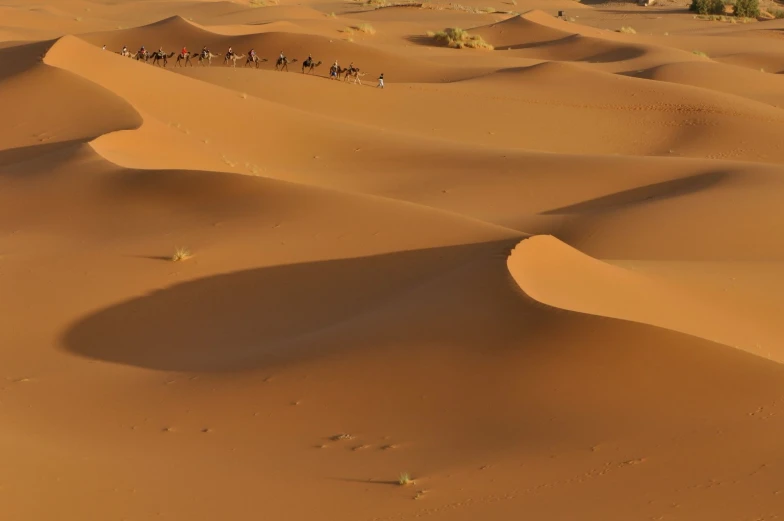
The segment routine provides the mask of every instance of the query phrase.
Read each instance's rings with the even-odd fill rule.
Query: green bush
[[[692,0],[692,4],[690,6],[690,10],[702,15],[720,15],[724,13],[725,9],[724,0]],[[754,2],[758,0],[750,0]]]
[[[754,18],[760,16],[759,0],[735,0],[734,15],[740,17]]]

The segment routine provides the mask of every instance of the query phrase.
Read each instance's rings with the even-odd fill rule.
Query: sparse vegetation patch
[[[171,260],[175,262],[182,261],[186,260],[192,257],[192,253],[186,248],[181,247],[176,249],[171,259]]]
[[[735,0],[733,13],[736,17],[747,18],[755,18],[760,16],[759,0]]]
[[[636,30],[632,27],[628,26],[623,26],[617,31],[626,34],[636,34]]]
[[[690,6],[690,10],[702,15],[721,15],[725,13],[725,5],[723,0],[693,0]]]
[[[459,49],[466,48],[493,50],[493,46],[484,41],[482,37],[478,35],[471,35],[466,31],[460,28],[447,28],[442,31],[436,32],[428,32],[427,35],[432,38],[438,43],[450,47]]]
[[[372,35],[376,34],[376,30],[371,25],[367,23],[364,23],[354,27],[352,28],[363,33]]]

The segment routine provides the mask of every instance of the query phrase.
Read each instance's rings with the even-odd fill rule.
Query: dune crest
[[[520,242],[510,254],[507,263],[510,273],[521,289],[529,296],[540,303],[566,310],[647,324],[695,336],[762,355],[759,344],[767,344],[776,335],[764,325],[744,314],[741,309],[718,305],[706,296],[652,277],[631,271],[588,256],[551,236],[534,236]],[[776,361],[784,363],[784,353],[775,353]]]

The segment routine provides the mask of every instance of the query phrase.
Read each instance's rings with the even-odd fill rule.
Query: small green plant
[[[401,473],[398,481],[401,486],[405,486],[410,484],[414,482],[408,473]]]
[[[354,27],[352,28],[363,33],[372,35],[376,34],[376,30],[369,24],[368,23],[364,23]]]
[[[450,47],[459,49],[466,48],[493,50],[493,46],[484,41],[482,37],[478,35],[471,35],[466,31],[460,28],[447,28],[442,31],[436,32],[429,32],[426,34],[437,42],[446,45]]]
[[[725,11],[725,7],[724,0],[693,0],[690,6],[690,10],[702,15],[722,15]]]
[[[171,259],[171,260],[175,262],[187,260],[188,258],[192,257],[192,253],[186,248],[181,247],[176,249]]]
[[[777,19],[781,19],[784,18],[784,10],[779,9],[775,9],[770,12],[770,13],[773,17]]]
[[[755,18],[760,16],[759,0],[735,0],[734,9],[734,14],[736,17],[747,18]]]
[[[693,53],[694,54],[703,57],[708,58],[708,56],[707,54],[703,52],[698,50],[694,50]]]
[[[636,34],[636,30],[632,27],[628,26],[622,26],[618,31],[618,32],[626,34]]]

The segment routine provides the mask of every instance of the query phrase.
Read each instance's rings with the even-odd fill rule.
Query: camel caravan
[[[168,53],[164,52],[162,48],[151,52],[143,46],[134,53],[124,46],[122,50],[118,52],[121,56],[166,68],[170,60],[174,59],[174,67],[181,67],[194,66],[194,61],[203,66],[211,66],[213,59],[217,59],[222,56],[212,53],[205,45],[200,52],[189,52],[185,46],[179,53],[174,52]],[[223,65],[236,68],[238,62],[244,61],[243,67],[251,67],[260,68],[261,64],[267,62],[267,58],[260,58],[253,48],[246,54],[237,54],[231,47],[223,57]],[[362,84],[361,79],[365,74],[352,64],[347,68],[340,67],[337,59],[329,69],[329,79],[342,79],[348,82],[352,80],[354,84]],[[316,68],[322,65],[322,61],[315,61],[310,54],[301,64],[301,73],[306,74],[313,74]],[[275,63],[274,70],[279,71],[288,71],[288,66],[297,62],[297,58],[289,59],[281,52]]]

